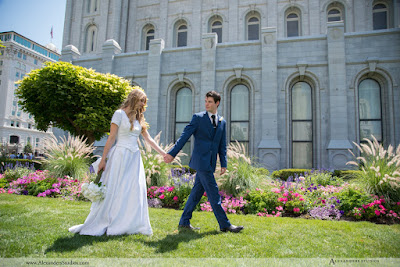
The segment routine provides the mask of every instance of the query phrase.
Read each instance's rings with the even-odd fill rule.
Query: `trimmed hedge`
[[[25,159],[16,159],[4,158],[0,158],[0,166],[3,167],[10,163],[13,164],[14,167],[17,162],[18,162],[23,165],[27,164],[27,162],[30,166],[33,162],[35,170],[40,170],[42,169],[42,165],[41,161],[37,160]]]

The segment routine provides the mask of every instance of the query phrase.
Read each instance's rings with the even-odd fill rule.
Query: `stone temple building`
[[[254,155],[261,165],[271,170],[286,168],[320,168],[345,169],[347,161],[352,159],[348,149],[354,148],[353,142],[359,143],[364,138],[373,135],[385,145],[398,145],[400,141],[400,0],[393,0],[67,0],[63,41],[62,60],[103,72],[119,75],[144,88],[149,99],[146,115],[152,136],[162,131],[161,139],[163,143],[175,142],[193,113],[204,110],[204,97],[206,92],[213,89],[221,93],[222,99],[218,112],[227,120],[227,138],[229,142],[238,141],[247,146],[249,155]],[[189,153],[193,142],[189,142],[184,150]]]

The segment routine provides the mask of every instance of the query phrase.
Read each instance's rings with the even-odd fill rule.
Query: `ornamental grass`
[[[359,145],[353,142],[361,154],[357,157],[351,150],[350,152],[357,161],[350,161],[346,163],[349,165],[353,165],[359,167],[363,172],[361,182],[369,193],[376,195],[385,197],[385,199],[397,202],[400,201],[400,144],[396,149],[391,145],[388,146],[387,151],[377,140],[373,135],[371,140],[366,138],[362,139],[367,142]]]
[[[45,139],[44,143],[46,159],[43,160],[44,165],[47,170],[49,170],[50,174],[56,177],[70,176],[80,180],[84,178],[89,169],[89,166],[93,157],[92,154],[95,148],[94,148],[93,144],[86,144],[87,139],[83,137],[79,137],[68,135],[68,137],[62,137],[61,142],[58,141],[56,137]]]

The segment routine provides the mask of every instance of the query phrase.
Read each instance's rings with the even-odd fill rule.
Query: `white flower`
[[[222,121],[224,119],[222,115],[219,119],[219,121]]]
[[[88,199],[92,202],[96,202],[101,200],[104,199],[106,192],[106,187],[103,185],[99,185],[92,182],[90,184],[84,183],[82,184],[81,189],[83,196]]]

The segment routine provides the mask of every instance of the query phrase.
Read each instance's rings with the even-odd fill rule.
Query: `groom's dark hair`
[[[209,98],[207,97],[211,97],[213,98],[215,103],[219,102],[221,101],[221,97],[219,93],[215,91],[210,91],[206,93],[206,97]]]

